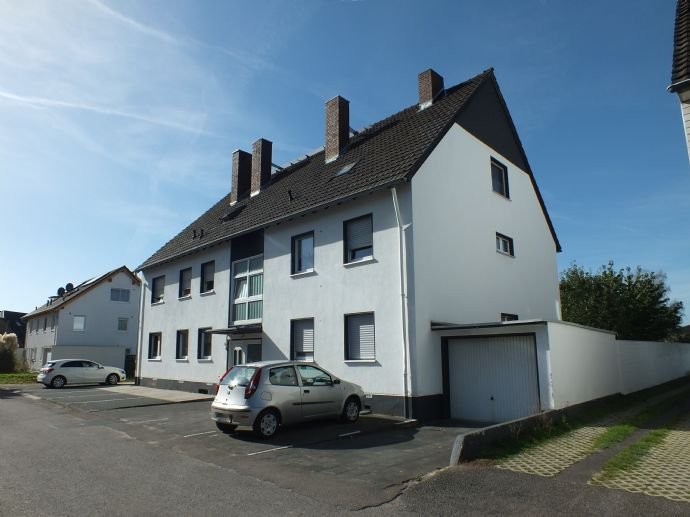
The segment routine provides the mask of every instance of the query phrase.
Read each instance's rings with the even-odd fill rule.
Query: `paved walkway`
[[[627,410],[607,416],[591,425],[583,427],[512,456],[500,462],[496,468],[546,477],[552,477],[564,473],[559,478],[569,478],[569,474],[579,470],[577,477],[584,474],[580,482],[588,480],[588,484],[666,498],[675,501],[690,502],[690,409],[686,409],[681,420],[659,445],[655,446],[630,471],[619,471],[612,477],[602,479],[600,469],[604,462],[647,434],[649,429],[640,429],[624,443],[600,453],[600,458],[593,457],[579,467],[572,466],[596,452],[594,441],[610,427],[621,423],[648,407],[687,390],[687,385],[649,399]]]
[[[635,467],[628,471],[619,471],[611,478],[601,479],[600,475],[595,475],[590,484],[597,485],[655,496],[663,497],[676,501],[690,502],[690,414],[687,414],[666,437],[662,443],[654,447]]]
[[[194,393],[182,391],[162,389],[122,384],[115,386],[110,386],[106,388],[109,391],[155,399],[171,402],[184,402],[202,400],[214,400],[214,395]]]

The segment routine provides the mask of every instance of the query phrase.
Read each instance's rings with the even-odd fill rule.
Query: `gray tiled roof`
[[[672,83],[669,89],[672,92],[680,90],[678,83],[689,80],[690,78],[690,0],[678,0],[676,12],[674,39],[674,47],[672,73]]]
[[[136,269],[143,270],[285,219],[352,197],[364,192],[376,190],[411,178],[454,122],[460,111],[480,85],[487,80],[495,81],[493,69],[489,69],[467,81],[450,88],[428,108],[420,111],[416,104],[373,125],[351,138],[348,146],[335,161],[325,164],[323,150],[276,173],[258,195],[241,200],[231,207],[229,193],[200,217],[167,243]],[[347,173],[338,176],[337,172],[355,161],[355,166]],[[548,214],[543,210],[548,222]]]

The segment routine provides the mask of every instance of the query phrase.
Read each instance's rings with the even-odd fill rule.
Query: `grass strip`
[[[18,373],[0,374],[0,384],[24,384],[35,383],[37,375],[36,373],[27,372],[25,373]]]
[[[649,452],[653,447],[662,443],[669,433],[669,429],[658,429],[650,432],[641,439],[605,463],[599,474],[595,477],[596,481],[603,482],[611,479],[617,476],[620,472],[632,470]]]
[[[684,391],[643,409],[624,421],[620,424],[610,427],[593,442],[592,447],[592,452],[602,449],[608,448],[623,441],[637,430],[644,424],[680,406],[688,397],[688,390]]]
[[[545,419],[543,424],[536,427],[529,431],[520,432],[518,428],[510,438],[503,439],[486,449],[482,454],[483,458],[500,461],[538,446],[548,441],[567,434],[579,428],[592,423],[613,413],[622,413],[637,405],[644,404],[658,396],[673,389],[668,386],[661,386],[628,395],[621,400],[604,401],[569,419],[564,416],[557,422],[550,422]],[[621,442],[631,435],[644,423],[666,412],[688,397],[689,389],[683,389],[683,391],[653,404],[649,405],[617,425],[609,427],[605,432],[596,439],[592,445],[591,452],[612,446]]]

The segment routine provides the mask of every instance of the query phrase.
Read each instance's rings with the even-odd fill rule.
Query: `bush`
[[[12,333],[7,333],[0,335],[0,373],[12,373],[15,371],[16,367],[15,353],[18,345],[17,336]]]

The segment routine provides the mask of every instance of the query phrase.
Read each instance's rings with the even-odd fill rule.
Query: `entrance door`
[[[262,360],[262,348],[260,339],[229,339],[227,342],[227,355],[228,367],[243,364],[257,362]]]
[[[450,396],[450,412],[452,418],[478,422],[493,423],[507,421],[535,414],[540,411],[535,339],[533,335],[512,335],[448,339],[448,365]]]

